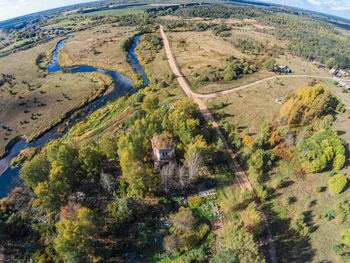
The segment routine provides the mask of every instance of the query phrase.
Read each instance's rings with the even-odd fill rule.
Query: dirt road
[[[217,123],[208,109],[200,98],[208,95],[203,95],[192,92],[188,83],[177,66],[176,61],[171,51],[169,41],[166,35],[162,26],[160,26],[160,31],[163,41],[166,54],[169,64],[179,83],[181,87],[187,96],[193,99],[193,100],[198,106],[202,114],[208,123],[210,120],[217,132],[217,133],[222,140],[228,153],[230,157],[229,163],[231,170],[233,170],[235,174],[235,183],[239,185],[242,188],[246,188],[251,191],[254,197],[256,196],[251,185],[236,159],[234,154],[226,139],[219,128]],[[255,198],[259,212],[263,221],[265,225],[265,230],[262,242],[264,247],[268,249],[264,249],[266,261],[273,263],[277,263],[276,254],[273,238],[271,232],[267,218],[262,210],[262,206],[259,201]],[[246,85],[247,87],[252,85]],[[243,87],[239,88],[242,89]]]
[[[262,83],[270,80],[284,78],[308,78],[327,79],[333,79],[333,77],[320,76],[312,75],[281,75],[277,76],[273,76],[247,84],[247,85],[242,86],[223,91],[211,93],[212,94],[201,94],[192,92],[192,94],[194,94],[199,98],[211,98],[215,97],[220,96],[234,92]]]

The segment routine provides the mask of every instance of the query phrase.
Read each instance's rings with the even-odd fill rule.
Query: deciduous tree
[[[40,154],[36,156],[30,161],[25,162],[20,171],[20,176],[25,182],[29,187],[35,188],[39,183],[44,181],[48,179],[48,177],[50,169],[50,164],[44,154]]]
[[[88,261],[88,255],[91,255],[94,250],[91,240],[96,237],[97,233],[97,227],[95,223],[95,216],[93,212],[89,209],[85,207],[80,207],[75,207],[74,216],[64,217],[56,224],[58,235],[54,241],[54,247],[57,252],[62,258],[66,262],[70,262],[69,260],[72,254]]]

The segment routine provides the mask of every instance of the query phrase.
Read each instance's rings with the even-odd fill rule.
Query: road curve
[[[235,184],[231,186],[238,185],[243,189],[248,189],[252,194],[256,203],[262,219],[265,225],[265,231],[262,242],[267,249],[265,252],[265,257],[268,261],[266,262],[277,263],[276,252],[272,235],[267,218],[263,212],[262,205],[257,198],[251,185],[247,177],[241,168],[233,152],[226,139],[219,128],[217,123],[208,109],[205,105],[203,101],[200,100],[200,97],[204,97],[209,95],[198,94],[193,92],[190,87],[186,80],[180,71],[177,65],[174,57],[171,51],[169,41],[165,33],[162,25],[160,25],[160,31],[164,46],[166,54],[169,64],[179,83],[181,87],[187,96],[193,99],[193,100],[198,106],[202,114],[207,122],[211,122],[217,133],[222,140],[224,144],[225,148],[229,154],[230,158],[229,163],[231,169],[235,174]],[[240,87],[240,89],[248,87],[256,84],[260,82],[258,82],[248,85]],[[226,93],[233,92],[228,90]],[[261,82],[266,81],[266,80],[261,80]]]
[[[319,78],[326,79],[333,79],[333,77],[322,76],[312,75],[280,75],[276,76],[273,76],[250,83],[246,85],[235,88],[230,89],[223,91],[216,92],[208,94],[203,94],[191,92],[194,94],[198,97],[201,98],[211,98],[220,96],[228,94],[232,92],[236,92],[243,89],[262,83],[267,81],[279,78],[306,78],[304,77],[311,78],[316,78],[321,79]]]

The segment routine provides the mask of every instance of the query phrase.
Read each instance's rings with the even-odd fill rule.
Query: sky
[[[28,14],[51,9],[59,7],[71,5],[81,3],[88,2],[92,1],[84,0],[0,0],[0,21],[6,20],[12,18]]]
[[[12,18],[36,12],[69,5],[86,2],[90,2],[87,0],[0,0],[0,21],[6,20]],[[260,1],[285,5],[293,6],[306,9],[320,12],[334,15],[350,19],[350,0],[260,0]]]
[[[263,2],[276,3],[278,4],[292,6],[301,8],[309,10],[317,11],[323,13],[334,15],[341,17],[346,18],[350,20],[350,0],[260,0]]]

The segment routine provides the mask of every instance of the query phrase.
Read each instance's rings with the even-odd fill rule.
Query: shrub
[[[257,234],[257,235],[261,234],[264,229],[264,224],[261,218],[260,212],[257,209],[257,207],[255,203],[251,203],[248,207],[247,209],[249,221],[250,222],[249,227],[253,233]]]
[[[341,237],[343,241],[343,242],[348,243],[350,243],[350,229],[345,230],[343,233],[342,231]]]
[[[144,93],[139,93],[135,95],[135,101],[139,103],[141,103],[142,102],[145,95]]]
[[[329,171],[329,176],[331,176],[331,177],[337,174],[336,173],[335,171],[331,171],[330,173]]]
[[[306,221],[305,215],[304,214],[300,214],[295,218],[293,219],[290,226],[300,237],[307,236],[310,232],[310,230],[305,221]]]
[[[319,186],[315,188],[314,187],[314,192],[317,193],[324,192],[326,189],[327,188],[323,186]]]
[[[242,142],[244,146],[248,146],[253,142],[253,138],[250,136],[246,136],[244,137]]]
[[[255,184],[254,191],[255,193],[258,197],[261,202],[263,202],[267,199],[268,195],[267,190],[265,190],[263,185],[257,184],[256,186]]]
[[[345,159],[345,155],[339,155],[335,156],[333,163],[333,168],[337,170],[341,169],[344,166],[346,158]]]
[[[275,189],[277,189],[281,187],[282,187],[283,183],[285,180],[286,179],[282,176],[278,176],[280,177],[273,178],[273,180],[271,182],[271,187]]]
[[[344,175],[338,174],[335,175],[329,179],[328,183],[328,187],[329,191],[333,194],[338,194],[343,191],[347,183],[347,179]]]
[[[328,221],[329,221],[335,218],[335,211],[334,210],[330,210],[326,212],[325,217]]]
[[[336,253],[342,248],[338,245],[336,245],[332,247],[333,252]]]
[[[195,207],[199,207],[203,202],[203,198],[201,197],[190,197],[192,198],[188,198],[188,202],[189,206]]]

